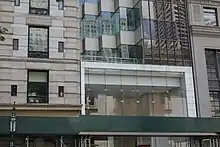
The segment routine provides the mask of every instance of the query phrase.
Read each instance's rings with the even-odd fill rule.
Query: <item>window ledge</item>
[[[40,15],[30,14],[26,19],[26,24],[29,25],[38,25],[43,26],[41,25],[46,26],[52,26],[52,20],[50,16],[46,15]]]
[[[24,104],[16,104],[16,110],[26,110],[30,111],[30,110],[34,111],[35,110],[52,111],[72,111],[76,110],[81,111],[81,106],[83,105],[78,105],[62,104],[35,104],[37,103],[31,104],[26,103]],[[13,104],[0,104],[0,111],[8,110],[12,110]]]

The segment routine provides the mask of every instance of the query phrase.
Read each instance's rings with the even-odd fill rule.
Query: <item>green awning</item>
[[[3,116],[1,117],[0,118],[0,135],[7,135],[9,131],[9,118],[11,117]]]
[[[193,134],[197,135],[202,134],[212,134],[220,133],[220,119],[214,118],[203,118],[169,117],[161,117],[145,116],[147,117],[141,116],[81,116],[80,119],[82,128],[81,129],[81,133],[79,134],[97,134],[95,135],[102,134],[124,134],[128,133],[139,134],[162,134],[166,133],[175,134]]]
[[[186,134],[194,134],[195,137],[200,134],[211,133],[217,134],[220,133],[220,119],[214,118],[197,118],[175,117],[164,117],[142,116],[91,116],[69,117],[40,117],[19,116],[17,119],[16,130],[16,134],[21,135],[45,135],[62,136],[69,135],[67,136],[93,134],[99,135],[118,134],[122,133],[129,135],[130,133],[137,134],[148,134],[150,135],[162,133],[161,134],[167,133],[172,134],[178,133]],[[9,134],[9,117],[0,117],[0,135],[5,135]]]
[[[79,118],[77,117],[17,117],[17,134],[26,134],[45,135],[75,135],[79,132],[78,128],[79,124]]]

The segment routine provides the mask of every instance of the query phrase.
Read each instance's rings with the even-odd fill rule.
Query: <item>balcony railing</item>
[[[92,62],[99,62],[110,63],[114,63],[129,64],[138,64],[142,62],[143,61],[133,58],[122,58],[110,57],[94,56],[82,55],[82,59],[83,61]]]
[[[28,57],[37,58],[49,58],[49,52],[45,52],[33,51],[29,51],[28,53]]]
[[[28,100],[27,103],[48,103],[49,102],[49,98],[45,96],[28,96]]]

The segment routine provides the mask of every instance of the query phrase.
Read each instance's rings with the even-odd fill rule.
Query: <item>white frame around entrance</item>
[[[81,114],[84,115],[85,115],[85,109],[86,111],[85,104],[85,70],[86,68],[103,69],[108,69],[125,70],[136,71],[157,72],[179,73],[183,73],[184,76],[183,81],[186,91],[187,109],[188,117],[195,117],[197,116],[196,111],[196,103],[194,87],[193,76],[192,67],[182,66],[173,66],[157,65],[153,65],[133,64],[127,64],[107,63],[87,62],[81,62],[81,99],[82,109]]]

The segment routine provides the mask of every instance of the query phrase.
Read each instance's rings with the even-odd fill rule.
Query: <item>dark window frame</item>
[[[64,52],[64,42],[63,41],[59,41],[58,44],[58,52]]]
[[[19,39],[13,39],[13,50],[19,50]]]
[[[11,85],[11,96],[17,96],[17,85]]]
[[[14,0],[14,6],[20,6],[20,0]]]
[[[220,61],[218,61],[218,57],[220,54],[220,50],[212,49],[205,49],[206,66],[207,72],[208,83],[209,89],[209,93],[210,97],[215,98],[215,100],[213,99],[210,100],[211,108],[213,110],[210,110],[214,113],[213,117],[220,117],[220,86]],[[213,64],[208,65],[207,60],[208,60],[207,55],[207,53],[212,53],[213,55],[214,56],[209,59],[212,59]],[[214,97],[215,94],[219,95],[216,97]],[[212,82],[214,85],[215,86],[210,85]],[[219,115],[215,115],[218,114],[215,112],[218,112]],[[209,76],[211,73],[211,77]],[[212,105],[214,102],[214,106]],[[210,67],[210,68],[208,67],[209,65]],[[217,104],[218,101],[218,106]],[[217,100],[218,98],[219,100]]]
[[[218,19],[218,9],[215,7],[203,7],[203,12],[204,16],[203,16],[205,19],[205,10],[214,10],[215,12],[215,17],[216,25],[213,26],[215,26],[219,26]],[[204,25],[207,26],[211,26],[213,25],[205,25],[205,23],[204,21]]]
[[[64,97],[64,86],[58,86],[58,97]]]
[[[40,103],[49,103],[49,71],[47,70],[42,70],[28,69],[27,72],[27,99],[26,99],[28,104],[29,103],[30,103],[32,102],[29,102],[29,96],[30,98],[28,91],[29,93],[29,89],[31,82],[29,82],[29,73],[32,72],[40,72],[47,73],[47,82],[45,82],[47,87],[46,91],[47,95],[45,96],[45,100],[42,101],[44,102],[39,102]],[[37,103],[37,102],[33,102],[33,103]],[[44,83],[43,81],[42,83]]]
[[[64,10],[64,0],[60,0],[58,3],[57,1],[58,5],[58,10]],[[61,6],[62,6],[62,7],[61,8]]]
[[[28,57],[31,58],[49,58],[49,42],[50,44],[49,39],[50,38],[49,35],[50,35],[49,32],[49,27],[45,26],[39,26],[29,25],[28,28]],[[47,29],[47,52],[30,51],[29,48],[30,50],[30,32],[31,34],[30,30],[32,30],[29,28],[40,28]],[[44,53],[46,54],[43,54]]]
[[[48,5],[47,9],[41,8],[37,8],[31,7],[31,0],[29,0],[29,14],[40,15],[48,15],[46,16],[50,15],[50,0],[48,0]],[[46,11],[46,14],[40,14],[36,12],[37,13],[33,13],[32,10],[41,12],[42,11]]]

